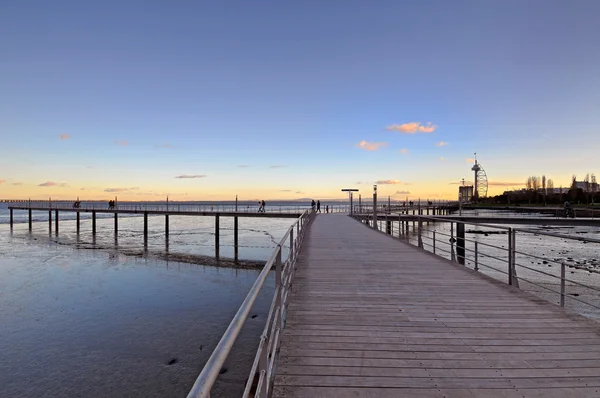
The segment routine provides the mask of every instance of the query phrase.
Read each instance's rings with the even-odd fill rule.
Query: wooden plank
[[[276,385],[273,392],[272,398],[332,398],[345,397],[368,398],[470,398],[474,397],[495,398],[587,398],[600,396],[600,390],[596,390],[585,387],[581,388],[553,388],[515,389],[443,389],[395,388],[385,388],[345,387],[329,387],[297,386],[289,387]]]
[[[305,397],[584,397],[600,396],[600,327],[596,323],[568,313],[547,302],[412,247],[375,231],[343,215],[325,215],[317,217],[310,229],[299,261],[290,299],[272,396]]]

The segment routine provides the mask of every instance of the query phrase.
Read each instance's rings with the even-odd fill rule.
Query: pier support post
[[[144,211],[144,229],[143,233],[144,237],[144,247],[147,247],[148,241],[148,215],[147,211]]]
[[[31,233],[32,229],[32,211],[30,208],[28,211],[28,224],[29,230]]]
[[[117,239],[118,233],[118,213],[115,212],[114,215],[114,228],[115,240]]]
[[[80,232],[80,213],[78,210],[76,213],[76,229],[78,235]]]
[[[165,235],[168,240],[169,234],[169,214],[165,215]]]
[[[92,234],[94,238],[96,234],[96,212],[94,211],[92,211]]]
[[[52,212],[50,209],[49,214],[49,231],[51,234],[52,230]]]
[[[234,259],[237,263],[238,259],[238,249],[239,251],[238,242],[238,218],[236,215],[234,218]],[[293,234],[293,229],[292,232]]]
[[[11,207],[10,212],[10,228],[12,231],[13,227],[13,210]]]
[[[219,224],[219,217],[218,212],[215,217],[215,257],[218,258],[219,258],[219,233],[220,229]]]
[[[57,210],[55,210],[55,233],[58,234],[59,232],[59,211]]]
[[[465,262],[465,224],[461,222],[457,222],[457,240],[456,242],[458,263],[464,266]]]

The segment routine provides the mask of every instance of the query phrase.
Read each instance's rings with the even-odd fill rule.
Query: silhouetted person
[[[315,209],[315,205],[316,205],[314,200],[311,201],[311,206],[313,212]]]
[[[317,203],[317,212],[320,213],[321,213],[320,208],[320,200],[318,200]]]
[[[326,213],[329,213],[329,207],[330,206],[326,205]]]
[[[263,199],[261,202],[262,207],[262,211],[263,213],[266,212],[265,205],[266,207],[266,203]]]

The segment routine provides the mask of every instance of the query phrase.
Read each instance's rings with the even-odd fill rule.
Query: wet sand
[[[247,261],[245,269],[216,267],[185,263],[173,259],[197,262],[203,256],[176,255],[169,257],[128,255],[118,250],[81,250],[71,244],[57,244],[55,238],[39,231],[30,236],[19,231],[12,235],[5,226],[0,226],[0,384],[3,396],[34,397],[78,396],[93,397],[179,397],[185,396],[256,278],[258,261]],[[261,295],[249,320],[213,392],[213,396],[236,396],[242,391],[252,362],[273,292],[270,278],[268,284]]]

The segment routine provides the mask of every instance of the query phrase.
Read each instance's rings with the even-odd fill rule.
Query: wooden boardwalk
[[[577,315],[567,313],[559,307],[375,231],[345,215],[318,215],[307,236],[293,284],[272,397],[503,397],[586,397],[600,397],[600,325]]]

